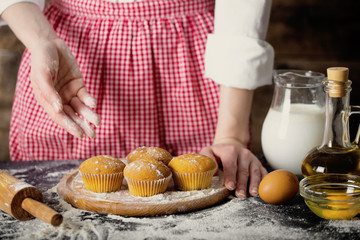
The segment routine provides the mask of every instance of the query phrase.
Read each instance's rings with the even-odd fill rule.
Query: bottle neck
[[[331,148],[351,148],[353,147],[350,141],[349,132],[349,101],[350,89],[348,89],[343,97],[332,97],[328,92],[325,87],[326,95],[326,118],[324,136],[322,145],[326,145]]]

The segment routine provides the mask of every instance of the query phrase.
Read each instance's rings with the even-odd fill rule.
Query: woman
[[[259,182],[267,173],[259,161],[247,147],[250,142],[249,122],[253,92],[256,87],[270,83],[273,58],[273,51],[270,45],[264,41],[268,24],[271,1],[263,0],[229,0],[225,1],[203,0],[150,0],[146,1],[112,0],[52,0],[42,14],[40,0],[16,1],[2,0],[0,7],[1,16],[27,48],[19,72],[10,130],[10,151],[12,160],[84,159],[94,155],[105,154],[123,157],[131,150],[142,145],[163,147],[175,155],[193,152],[199,152],[216,160],[222,165],[225,177],[225,186],[239,197],[246,197],[248,181],[250,195],[256,195]]]

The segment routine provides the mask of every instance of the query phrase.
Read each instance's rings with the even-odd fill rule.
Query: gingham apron
[[[102,120],[102,125],[96,128],[97,138],[76,139],[52,121],[36,101],[31,86],[29,77],[30,69],[30,53],[26,50],[20,67],[11,121],[10,138],[11,161],[42,160],[83,159],[96,155],[105,154],[124,158],[132,149],[142,146],[157,146],[166,149],[174,155],[197,152],[203,147],[211,144],[214,136],[217,118],[218,96],[218,86],[210,79],[204,78],[204,54],[207,34],[213,32],[214,8],[214,0],[154,0],[131,3],[114,3],[97,0],[54,0],[45,8],[45,14],[60,37],[66,42],[77,59],[88,90],[97,101],[95,112],[99,114]]]

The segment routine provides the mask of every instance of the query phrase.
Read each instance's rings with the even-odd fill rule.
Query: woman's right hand
[[[31,70],[30,75],[31,83],[36,100],[44,109],[48,114],[52,120],[71,134],[81,139],[85,135],[91,138],[95,138],[95,132],[93,128],[89,123],[99,126],[101,121],[99,116],[92,110],[96,105],[96,101],[88,92],[85,86],[81,72],[75,58],[72,54],[65,42],[58,38],[48,39],[39,41],[38,44],[32,46],[31,53]]]
[[[75,59],[66,43],[57,37],[55,32],[43,14],[38,6],[32,3],[23,2],[12,4],[0,15],[8,24],[11,29],[19,39],[29,50],[31,54],[31,70],[30,75],[31,83],[35,97],[38,102],[45,110],[52,120],[71,134],[81,139],[85,135],[91,138],[95,138],[95,132],[93,128],[89,123],[99,126],[101,121],[99,116],[92,110],[96,105],[95,99],[90,95],[86,89],[83,78],[78,65]]]
[[[7,22],[9,26],[22,43],[28,48],[31,54],[31,70],[30,75],[31,83],[35,97],[38,102],[45,110],[52,120],[71,134],[81,139],[85,135],[91,138],[95,138],[95,132],[93,128],[89,123],[99,126],[101,122],[100,117],[92,110],[96,105],[96,101],[88,92],[86,88],[78,65],[74,57],[65,42],[58,38],[55,32],[37,5],[29,2],[21,2],[10,5],[0,16]]]

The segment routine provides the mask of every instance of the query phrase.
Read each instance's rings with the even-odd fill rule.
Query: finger
[[[65,99],[65,102],[70,104],[75,111],[76,112],[83,116],[86,120],[92,123],[96,126],[100,126],[101,122],[101,120],[99,116],[95,113],[88,107],[77,97],[76,97],[80,92],[80,96],[86,100],[84,101],[92,102],[93,100],[93,103],[87,103],[91,105],[95,104],[96,107],[96,101],[87,92],[82,78],[78,78],[78,79],[73,80],[68,83],[61,88],[60,92],[61,96]]]
[[[64,102],[64,104],[69,104],[73,97],[77,96],[78,91],[83,88],[84,88],[84,83],[82,78],[75,78],[61,86],[57,86],[57,88],[60,88],[59,93],[62,97]]]
[[[43,102],[42,106],[44,109],[48,114],[51,119],[61,127],[74,136],[78,138],[83,138],[84,133],[82,129],[68,116],[66,115],[64,111],[56,112],[53,109],[51,105],[46,102]]]
[[[207,146],[207,147],[202,148],[199,153],[203,155],[207,156],[213,159],[214,160],[216,160],[213,152],[211,148],[212,147]]]
[[[261,170],[262,166],[260,164],[253,160],[250,164],[250,177],[249,192],[252,196],[256,196],[258,193],[258,187],[262,178],[262,175]]]
[[[78,97],[74,97],[71,101],[70,103],[72,107],[75,111],[76,112],[81,115],[88,121],[92,123],[96,126],[98,126],[101,124],[101,120],[99,116],[95,113],[88,107],[82,102],[80,100]]]
[[[217,175],[219,170],[219,165],[217,160],[210,146],[208,146],[203,148],[202,148],[199,153],[208,157],[214,160],[216,164],[216,168],[215,175]]]
[[[237,154],[234,153],[234,151],[226,151],[221,156],[220,155],[223,166],[224,176],[225,187],[229,190],[231,191],[235,189],[236,188],[236,184],[237,164]]]
[[[268,172],[263,166],[261,169],[262,179],[268,174]]]
[[[82,102],[86,105],[91,108],[95,108],[96,106],[96,101],[88,92],[84,86],[83,88],[79,90],[77,95]]]
[[[237,185],[235,193],[236,196],[240,198],[246,198],[247,187],[249,176],[250,159],[249,158],[251,154],[249,150],[247,149],[243,149],[241,154],[239,156],[238,160],[237,179]]]
[[[74,111],[69,105],[65,105],[64,108],[64,112],[84,131],[85,135],[92,139],[95,138],[95,134],[96,135],[94,130],[87,121],[78,117]]]

